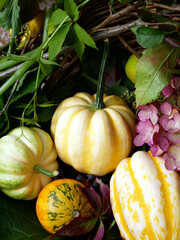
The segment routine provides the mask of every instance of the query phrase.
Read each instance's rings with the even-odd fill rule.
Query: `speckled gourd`
[[[132,155],[132,156],[121,161],[111,178],[110,185],[110,194],[111,204],[115,219],[120,230],[122,237],[126,240],[180,240],[180,185],[178,172],[173,171],[169,171],[165,168],[164,161],[161,157],[153,157],[150,152],[138,151]]]

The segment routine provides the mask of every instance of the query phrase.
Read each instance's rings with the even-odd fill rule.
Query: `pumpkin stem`
[[[97,91],[95,102],[91,105],[91,108],[96,109],[100,109],[104,108],[103,98],[104,92],[105,81],[107,65],[109,52],[109,41],[110,40],[106,39],[104,41],[104,47],[102,59],[100,69],[98,78]]]
[[[54,177],[58,175],[60,173],[56,170],[55,170],[52,172],[47,170],[43,168],[39,165],[35,165],[34,167],[34,171],[37,173],[40,173],[50,177]]]

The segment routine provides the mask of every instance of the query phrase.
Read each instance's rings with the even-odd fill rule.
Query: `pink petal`
[[[171,145],[168,150],[167,153],[169,156],[170,157],[174,159],[175,161],[176,168],[177,166],[179,169],[180,165],[180,145],[174,145],[176,144],[172,145]]]
[[[172,108],[170,104],[171,103],[165,102],[160,105],[160,109],[162,113],[163,114],[169,116],[170,115],[172,111]]]
[[[158,111],[156,107],[152,104],[148,104],[150,105],[142,105],[138,107],[140,110],[138,114],[139,119],[142,121],[148,120],[150,119],[152,123],[152,124],[156,124],[158,119]]]
[[[175,132],[179,131],[180,127],[179,123],[166,117],[164,115],[160,117],[159,120],[160,123],[165,130],[171,133],[177,133]]]
[[[163,152],[158,145],[152,145],[150,148],[150,150],[152,154],[154,157],[162,155]]]
[[[168,97],[172,95],[173,93],[173,88],[169,85],[167,86],[164,88],[163,88],[162,92],[163,96]]]
[[[144,136],[140,134],[139,134],[137,135],[136,135],[133,142],[134,142],[134,145],[138,147],[143,145],[145,143],[144,140]]]
[[[151,132],[153,129],[153,127],[150,121],[148,120],[144,121],[142,121],[138,122],[138,123],[135,127],[136,132],[144,135],[146,132]]]
[[[159,137],[158,140],[158,144],[159,146],[164,152],[168,150],[169,146],[170,145],[168,140],[164,137]]]
[[[174,159],[168,156],[167,152],[166,154],[163,155],[163,159],[165,160],[165,166],[167,170],[176,170],[176,167],[174,163]]]
[[[179,92],[180,86],[180,77],[173,77],[173,82],[174,88],[178,90]]]
[[[167,133],[166,136],[170,142],[177,144],[180,144],[180,133]]]

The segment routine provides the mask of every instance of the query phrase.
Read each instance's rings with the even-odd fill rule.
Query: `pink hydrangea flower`
[[[154,133],[159,132],[159,125],[157,124],[153,125],[149,120],[144,120],[146,121],[142,121],[138,122],[138,123],[135,128],[136,132],[139,133],[134,139],[134,144],[137,146],[141,146],[145,143],[147,143],[150,147],[153,143],[153,137]]]
[[[151,120],[151,121],[153,125],[157,123],[158,119],[158,110],[153,104],[150,104],[146,105],[142,105],[137,108],[141,110],[139,111],[138,116],[141,121]]]
[[[163,115],[159,117],[159,122],[165,130],[171,133],[174,133],[180,130],[180,115],[177,109],[173,109],[171,105],[167,102],[163,103],[162,103],[160,107],[161,112]]]
[[[168,170],[173,170],[180,171],[180,145],[179,145],[173,144],[175,145],[171,145],[168,149],[167,154],[166,152],[163,156],[164,161],[165,159],[165,165]]]
[[[169,86],[164,87],[162,91],[162,95],[164,96],[164,100],[165,99],[169,97],[173,94],[174,91],[172,86],[168,85]]]

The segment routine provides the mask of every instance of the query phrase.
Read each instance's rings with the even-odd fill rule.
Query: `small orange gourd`
[[[40,193],[37,200],[36,205],[36,210],[37,216],[40,222],[45,229],[50,233],[54,233],[70,222],[77,217],[89,217],[93,215],[93,210],[90,204],[87,199],[78,186],[85,187],[82,183],[72,179],[59,179],[54,181],[53,181],[44,187]]]

